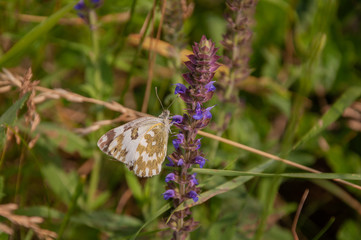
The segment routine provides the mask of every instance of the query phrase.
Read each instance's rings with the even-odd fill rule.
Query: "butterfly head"
[[[163,111],[159,116],[159,118],[165,119],[169,119],[170,113],[170,111],[166,109],[167,110],[163,110]]]

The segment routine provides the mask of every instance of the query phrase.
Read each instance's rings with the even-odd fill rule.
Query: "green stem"
[[[62,223],[58,232],[58,238],[56,239],[62,239],[63,235],[67,225],[68,225],[70,218],[76,206],[77,199],[78,199],[82,191],[83,185],[83,179],[79,179],[79,181],[76,188],[74,193],[68,210],[66,214],[63,219]]]
[[[93,154],[94,158],[94,164],[92,169],[90,181],[89,186],[88,194],[87,205],[88,209],[93,209],[93,204],[94,200],[96,197],[96,193],[99,180],[101,165],[101,156],[99,153],[99,151],[95,150]]]
[[[92,44],[93,51],[91,56],[90,54],[90,58],[92,62],[94,70],[94,80],[93,85],[94,89],[98,90],[103,89],[103,86],[101,76],[100,66],[99,55],[99,40],[97,16],[95,11],[93,8],[89,13],[90,26],[91,30]],[[99,99],[102,99],[102,91],[96,91],[99,95],[95,96]]]
[[[99,55],[99,38],[97,17],[96,13],[94,9],[89,11],[90,30],[91,28],[92,46],[93,50],[90,56],[93,65],[94,73],[93,84],[93,88],[97,90],[96,92],[97,94],[96,98],[102,99],[102,91],[100,91],[103,87],[101,76],[100,64]],[[93,209],[93,202],[96,197],[96,193],[99,180],[100,171],[101,167],[101,157],[98,150],[94,150],[93,154],[94,158],[94,164],[92,169],[89,187],[88,194],[87,205],[88,209]],[[97,120],[101,120],[103,117],[101,112],[98,112],[96,118]]]

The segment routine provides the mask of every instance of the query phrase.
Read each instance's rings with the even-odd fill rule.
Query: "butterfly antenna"
[[[177,97],[173,99],[173,100],[167,108],[167,110],[170,108],[177,99],[179,96],[179,94],[177,94]]]
[[[156,86],[155,88],[156,96],[159,101],[162,108],[164,111],[164,107],[158,95],[157,88]]]

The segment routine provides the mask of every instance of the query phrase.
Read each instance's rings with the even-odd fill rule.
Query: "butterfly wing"
[[[128,166],[128,167],[132,167],[135,160],[134,157],[135,151],[141,139],[142,132],[145,133],[148,128],[149,124],[153,125],[155,117],[143,117],[132,121],[111,130],[106,133],[99,139],[97,144],[100,149],[105,153],[110,156],[122,162]]]
[[[134,163],[133,170],[136,175],[140,177],[150,177],[156,175],[160,173],[162,164],[166,156],[167,150],[168,137],[169,129],[168,119],[164,119],[158,118],[156,123],[149,124],[147,130],[143,133],[141,138],[137,146],[134,157],[135,161]]]

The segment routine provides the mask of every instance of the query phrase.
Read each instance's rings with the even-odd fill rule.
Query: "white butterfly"
[[[168,139],[171,124],[169,122],[169,118],[170,112],[165,109],[159,117],[143,117],[132,121],[109,131],[100,138],[97,144],[102,151],[107,154],[122,162],[139,177],[150,177],[160,173],[162,164],[166,156]]]

